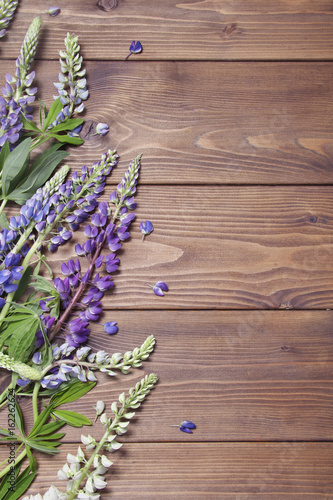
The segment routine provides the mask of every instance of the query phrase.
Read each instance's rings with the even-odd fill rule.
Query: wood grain
[[[332,19],[332,4],[330,0],[303,1],[277,0],[242,0],[238,1],[204,0],[167,0],[162,3],[157,0],[136,0],[129,2],[121,0],[76,0],[72,2],[60,0],[56,4],[62,9],[58,17],[52,19],[47,13],[48,6],[41,0],[21,0],[19,9],[7,37],[8,42],[2,52],[2,57],[16,58],[29,22],[37,15],[41,15],[43,22],[42,41],[38,56],[44,58],[57,58],[58,49],[68,31],[77,33],[84,44],[85,58],[105,60],[126,58],[131,39],[140,40],[144,48],[143,53],[134,57],[144,60],[158,59],[197,60],[225,60],[332,59],[333,40]]]
[[[90,97],[86,104],[86,124],[81,135],[87,142],[79,148],[71,148],[70,161],[74,168],[96,161],[107,148],[117,149],[123,168],[138,153],[143,152],[143,166],[140,184],[333,184],[333,161],[332,108],[333,80],[332,65],[324,63],[276,63],[148,62],[144,64],[133,62],[129,64],[122,62],[88,62],[86,65],[89,83]],[[59,64],[55,62],[37,62],[35,66],[40,98],[50,105],[55,90],[52,83],[58,79]],[[103,138],[93,135],[97,122],[108,122],[111,132]],[[13,70],[13,61],[1,61],[0,73]]]
[[[119,254],[121,265],[118,272],[114,274],[116,286],[109,296],[108,307],[118,309],[304,309],[314,308],[324,309],[333,307],[333,276],[331,267],[333,246],[333,207],[330,187],[216,186],[142,186],[138,188],[137,199],[139,206],[136,212],[137,218],[132,227],[132,239],[124,244]],[[82,233],[75,233],[71,244],[60,248],[51,258],[51,266],[58,274],[62,261],[75,257],[74,244],[82,240]],[[171,290],[162,298],[155,296],[146,283],[153,284],[159,280],[165,281]],[[139,221],[152,220],[155,228],[153,233],[142,242],[139,227]],[[118,183],[123,173],[118,170],[114,175],[114,182]],[[112,192],[114,186],[108,186],[107,194]],[[101,200],[108,200],[104,194]]]
[[[284,500],[291,498],[299,500],[330,499],[333,493],[332,482],[333,463],[332,459],[333,453],[332,443],[306,443],[287,442],[283,443],[217,443],[129,444],[110,457],[114,462],[107,477],[109,484],[107,488],[103,490],[105,497],[117,500],[128,498],[147,500],[172,500],[195,499],[251,500],[255,498]],[[76,451],[76,446],[66,445],[59,456],[41,462],[38,483],[33,484],[28,491],[29,494],[43,493],[49,488],[50,482],[63,490],[65,484],[57,479],[56,472],[66,460],[66,453]],[[6,456],[6,450],[0,447],[1,456]]]
[[[89,343],[95,349],[102,349],[110,353],[128,351],[141,344],[149,334],[155,335],[157,344],[154,352],[142,368],[124,376],[120,374],[115,378],[100,375],[97,387],[80,401],[66,405],[67,409],[77,410],[93,420],[95,415],[93,407],[100,398],[109,407],[122,391],[126,391],[147,373],[157,373],[160,380],[132,421],[129,432],[122,438],[124,442],[237,441],[332,440],[333,399],[332,382],[333,342],[333,311],[236,311],[205,312],[195,311],[113,311],[106,314],[102,321],[118,321],[119,333],[110,337],[104,333],[102,327],[93,328]],[[186,435],[170,425],[179,424],[184,418],[194,421],[198,427],[193,435]],[[82,432],[92,432],[89,428],[81,429],[67,428],[64,442],[79,441]],[[28,422],[32,421],[31,402],[25,401],[20,403]],[[4,409],[0,414],[0,427],[6,427],[7,415]],[[105,431],[98,424],[92,431],[98,436]]]

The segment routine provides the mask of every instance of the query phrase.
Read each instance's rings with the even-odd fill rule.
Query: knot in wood
[[[98,0],[97,5],[98,8],[106,12],[113,10],[118,6],[118,0]]]

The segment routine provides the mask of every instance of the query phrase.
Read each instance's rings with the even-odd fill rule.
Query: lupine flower
[[[194,423],[187,420],[185,420],[181,422],[179,428],[180,426],[180,430],[187,433],[193,433],[192,429],[195,429],[196,427],[196,425]]]
[[[109,128],[107,124],[105,123],[98,123],[96,127],[96,135],[100,135],[102,136],[106,135],[109,131]]]
[[[160,296],[164,296],[164,292],[168,291],[168,287],[167,284],[161,281],[158,281],[155,285],[151,285],[147,283],[146,284],[152,288],[155,294],[156,295]]]
[[[130,51],[128,55],[125,59],[126,61],[130,56],[132,54],[136,54],[141,52],[143,48],[142,49],[142,45],[139,40],[136,42],[133,40],[130,45],[129,51],[130,49]]]
[[[172,425],[169,427],[179,427],[179,428],[182,432],[189,433],[193,433],[192,429],[196,429],[196,425],[192,422],[187,420],[183,420],[179,425]]]
[[[53,17],[57,16],[60,12],[60,8],[58,7],[50,7],[48,10],[49,15]]]
[[[34,95],[37,91],[37,88],[30,88],[35,75],[34,71],[29,74],[28,73],[36,52],[39,32],[41,27],[41,19],[38,17],[33,20],[28,30],[22,45],[18,59],[16,61],[16,72],[14,77],[7,73],[6,76],[6,83],[2,90],[3,97],[0,97],[0,150],[7,140],[12,145],[16,144],[19,138],[20,132],[22,128],[22,117],[31,118],[29,114],[33,108],[29,107],[35,98]]]
[[[140,230],[143,236],[142,235],[142,240],[144,240],[145,236],[150,234],[153,230],[153,225],[149,220],[142,222],[140,224]]]
[[[85,74],[85,69],[81,69],[83,57],[79,55],[80,47],[78,43],[78,38],[68,33],[65,39],[65,51],[59,51],[60,56],[61,72],[58,77],[59,82],[53,84],[57,88],[61,103],[64,107],[50,127],[51,128],[64,121],[75,113],[81,113],[84,109],[83,101],[87,99],[89,95]],[[73,131],[72,136],[78,133]],[[54,96],[55,100],[59,96]]]
[[[1,38],[5,35],[6,29],[8,26],[13,17],[18,4],[18,0],[4,0],[1,2],[0,11],[0,38]]]
[[[118,329],[117,324],[116,322],[107,322],[106,324],[105,322],[104,328],[105,332],[110,335],[110,334],[114,334],[117,333]]]

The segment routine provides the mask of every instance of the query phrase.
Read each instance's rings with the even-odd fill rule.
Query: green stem
[[[0,215],[1,215],[6,205],[8,200],[6,199],[4,199],[1,204],[0,209]]]
[[[34,386],[32,399],[33,413],[34,417],[34,421],[35,423],[39,415],[38,408],[38,396],[39,390],[41,385],[40,382],[36,382]]]
[[[75,481],[67,498],[67,500],[75,500],[79,488],[82,481],[85,477],[96,456],[99,452],[107,440],[110,433],[117,425],[119,421],[122,418],[124,411],[128,408],[124,405],[119,412],[115,417],[112,423],[108,428],[90,458],[86,463],[85,467],[83,468],[79,478]]]
[[[4,463],[8,462],[8,458],[7,458],[2,462],[0,464],[1,467]],[[22,447],[24,443],[21,443],[19,447],[17,448],[16,452]]]
[[[27,454],[27,453],[26,449],[21,452],[21,453],[15,460],[0,472],[0,478],[4,477],[11,469],[13,467],[23,460],[23,459]]]

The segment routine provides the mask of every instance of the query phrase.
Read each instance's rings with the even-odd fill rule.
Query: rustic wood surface
[[[81,135],[87,142],[80,148],[72,148],[70,161],[74,168],[79,168],[83,162],[91,163],[108,147],[116,149],[121,156],[120,167],[124,167],[132,157],[142,151],[144,164],[140,180],[140,184],[270,184],[329,184],[333,182],[332,162],[333,152],[332,116],[333,74],[332,63],[296,62],[219,62],[139,61],[133,57],[127,61],[105,62],[88,61],[85,65],[89,76],[90,95],[85,116],[87,121]],[[59,62],[37,61],[35,67],[41,99],[49,105],[56,90],[52,85],[58,78]],[[97,122],[109,122],[111,132],[103,138],[93,135]],[[15,71],[15,62],[0,61],[1,74]]]
[[[121,439],[125,446],[113,456],[111,480],[104,498],[162,499],[299,500],[333,498],[333,402],[332,381],[333,343],[333,290],[332,259],[333,245],[332,164],[333,158],[332,107],[333,1],[250,0],[166,0],[91,0],[57,1],[62,13],[53,19],[46,14],[48,7],[42,0],[21,0],[19,10],[0,48],[0,75],[12,72],[26,28],[34,16],[42,13],[43,29],[35,66],[40,97],[50,105],[59,68],[57,54],[68,30],[79,35],[88,75],[90,95],[85,112],[84,145],[71,151],[70,162],[73,169],[93,162],[110,146],[122,156],[102,198],[106,200],[134,156],[143,152],[142,170],[137,195],[138,207],[131,237],[120,252],[121,266],[115,277],[115,288],[107,297],[103,321],[118,321],[119,333],[108,337],[98,326],[92,330],[90,342],[93,348],[122,353],[142,343],[148,334],[156,335],[156,350],[144,367],[113,379],[103,376],[94,392],[68,407],[94,419],[93,405],[100,398],[110,403],[147,373],[156,372],[161,380],[135,417],[128,433]],[[44,493],[51,483],[62,487],[55,474],[69,452],[76,452],[82,429],[69,428],[59,457],[41,461],[40,474],[28,493]],[[51,257],[52,268],[58,274],[61,262],[75,254],[65,246]],[[166,281],[171,289],[162,299],[154,295],[145,282]],[[198,424],[193,435],[183,434],[173,426],[185,418]],[[142,243],[139,222],[151,219],[156,230]],[[141,40],[144,51],[124,62],[131,40]],[[108,122],[111,132],[104,137],[93,136],[93,127],[99,122]],[[32,415],[29,401],[21,401],[22,408],[31,427]],[[0,460],[6,460],[8,449],[0,445]],[[0,413],[1,426],[6,428],[7,414]]]
[[[212,500],[220,499],[227,500],[278,499],[315,500],[320,499],[329,500],[333,495],[332,476],[333,470],[332,463],[333,443],[301,443],[292,441],[280,443],[265,442],[261,443],[169,443],[130,443],[117,452],[108,486],[105,490],[105,498],[119,500],[130,498],[144,500],[149,499]],[[74,445],[63,445],[60,455],[41,462],[40,491],[46,490],[49,486],[49,479],[58,467],[59,461],[65,462],[67,452],[72,453]],[[54,477],[53,484],[60,488],[64,486],[63,482]],[[39,454],[38,458],[44,458]]]
[[[10,46],[5,48],[6,57],[15,58],[25,33],[27,21],[40,14],[45,24],[45,29],[38,55],[42,58],[56,58],[59,45],[68,31],[75,31],[84,41],[84,57],[95,60],[125,59],[130,42],[134,38],[142,42],[144,50],[140,58],[144,60],[156,59],[183,60],[250,60],[313,59],[317,60],[332,59],[333,49],[333,23],[332,2],[328,0],[226,0],[166,0],[162,2],[157,0],[72,0],[58,0],[57,4],[61,9],[61,16],[50,18],[47,13],[49,4],[42,0],[21,0],[16,22],[10,33]]]

